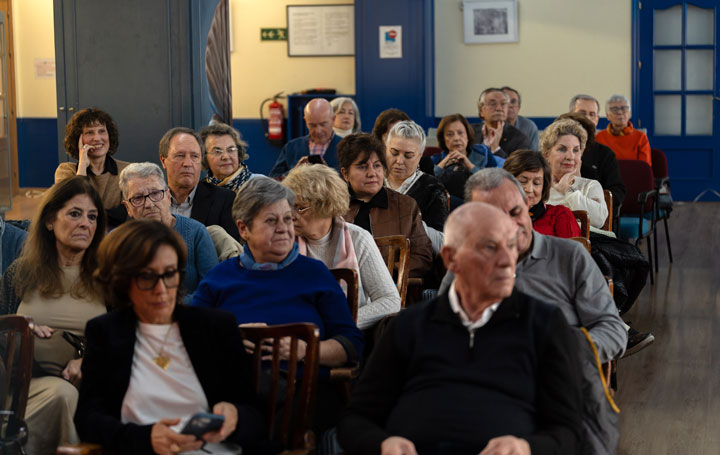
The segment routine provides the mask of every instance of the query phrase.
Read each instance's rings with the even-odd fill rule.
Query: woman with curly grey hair
[[[553,205],[564,205],[571,210],[587,210],[591,227],[601,229],[608,215],[608,210],[604,200],[603,188],[597,181],[579,176],[582,156],[587,140],[587,134],[584,128],[577,122],[571,119],[563,119],[553,122],[542,134],[540,140],[540,150],[550,166],[552,183],[547,203]]]
[[[245,163],[249,156],[246,151],[248,145],[237,130],[224,123],[216,123],[203,128],[200,132],[200,136],[205,146],[206,151],[202,166],[209,171],[204,181],[212,184],[230,189],[236,193],[242,185],[256,174],[252,174]]]

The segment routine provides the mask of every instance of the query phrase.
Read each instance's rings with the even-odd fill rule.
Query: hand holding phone
[[[205,433],[217,431],[221,428],[225,420],[225,416],[223,415],[206,413],[198,413],[193,415],[182,430],[181,433],[193,435],[198,439],[202,439],[202,437]]]

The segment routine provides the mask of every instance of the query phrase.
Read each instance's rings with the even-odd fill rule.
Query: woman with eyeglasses
[[[122,194],[123,202],[131,219],[152,219],[158,221],[175,230],[183,238],[187,251],[187,263],[184,280],[184,300],[188,305],[192,300],[192,296],[198,284],[207,273],[218,263],[218,259],[215,247],[206,227],[201,223],[193,219],[179,215],[173,215],[170,211],[170,194],[161,169],[154,163],[145,162],[129,164],[120,174],[119,184]],[[229,238],[229,234],[223,234]]]
[[[97,248],[105,232],[106,222],[101,199],[91,182],[85,177],[78,176],[57,183],[47,191],[34,216],[22,253],[8,268],[2,278],[0,314],[20,314],[33,319],[32,328],[35,335],[33,376],[31,380],[25,417],[29,432],[26,453],[39,454],[55,453],[58,444],[79,442],[73,421],[78,395],[84,351],[85,324],[88,320],[106,312],[106,308],[91,276],[97,265]]]
[[[605,104],[606,116],[609,122],[608,127],[604,130],[597,132],[594,140],[609,147],[614,151],[618,159],[629,160],[639,160],[647,162],[648,165],[652,166],[651,157],[651,148],[647,137],[645,133],[634,128],[630,120],[631,116],[631,108],[629,100],[623,95],[612,95]]]
[[[75,419],[80,437],[85,441],[100,444],[116,453],[151,454],[168,454],[201,449],[204,443],[230,442],[241,445],[244,453],[252,453],[255,445],[264,438],[263,419],[252,386],[250,374],[252,368],[233,316],[229,313],[181,305],[181,288],[186,260],[186,250],[182,238],[166,224],[150,220],[131,220],[113,231],[100,246],[98,253],[99,265],[94,275],[105,300],[115,310],[88,322],[86,355],[82,370],[83,378]],[[197,413],[209,413],[222,416],[223,422],[219,430],[204,433],[199,437],[181,432],[186,423]],[[215,448],[211,445],[207,448],[213,453]]]
[[[257,174],[251,173],[244,161],[250,158],[246,152],[248,144],[241,138],[241,134],[235,129],[225,123],[214,123],[200,130],[200,136],[205,146],[206,152],[203,167],[208,171],[205,181],[212,184],[232,190],[237,193],[241,185]]]

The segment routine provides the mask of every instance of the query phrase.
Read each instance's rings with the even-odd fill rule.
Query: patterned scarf
[[[224,179],[215,178],[210,171],[206,177],[205,181],[214,185],[224,187],[237,193],[238,189],[250,178],[252,174],[247,166],[241,163],[241,167],[234,173]]]

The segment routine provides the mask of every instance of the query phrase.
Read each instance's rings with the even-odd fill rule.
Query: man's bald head
[[[325,144],[331,140],[333,132],[334,114],[331,104],[326,100],[322,98],[315,98],[306,104],[304,111],[304,117],[312,142],[318,144]]]

